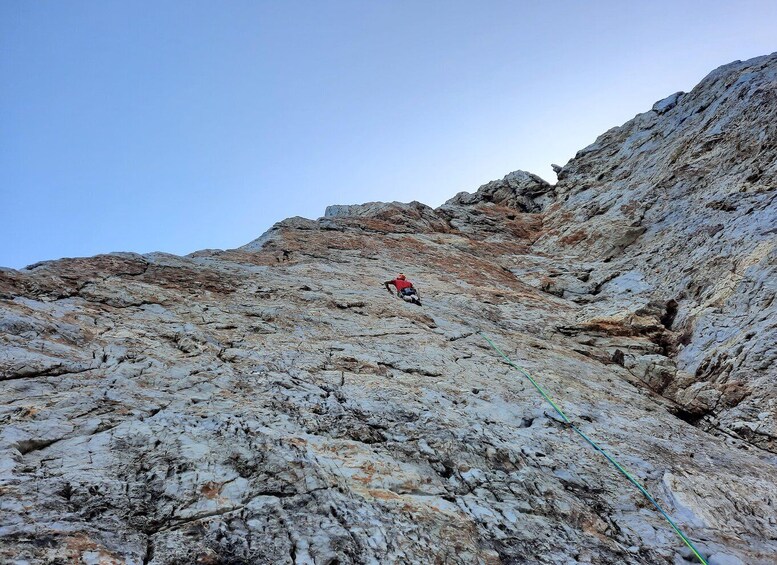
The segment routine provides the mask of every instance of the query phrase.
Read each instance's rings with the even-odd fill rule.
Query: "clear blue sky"
[[[319,218],[327,205],[380,200],[418,200],[435,206],[462,190],[469,190],[518,168],[555,180],[549,163],[564,163],[604,131],[627,120],[676,90],[688,90],[717,65],[777,51],[777,1],[528,2],[510,1],[164,1],[0,1],[0,266],[19,267],[40,260],[122,250],[188,253],[198,249],[237,247],[260,235],[276,221],[294,215]]]

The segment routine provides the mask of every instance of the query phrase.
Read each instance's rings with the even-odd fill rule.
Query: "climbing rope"
[[[510,359],[492,340],[481,331],[477,331],[490,345],[493,349],[503,357],[509,365],[516,369],[525,376],[542,396],[554,409],[566,424],[596,450],[600,453],[626,477],[665,518],[672,528],[703,565],[709,565],[695,547],[688,537],[684,534],[661,506],[635,478],[605,450],[574,425],[547,393],[529,373]]]

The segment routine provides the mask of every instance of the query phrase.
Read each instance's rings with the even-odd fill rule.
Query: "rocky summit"
[[[576,563],[680,564],[700,561],[645,496],[566,422],[523,375],[490,346],[485,336],[536,379],[579,430],[602,446],[651,494],[710,565],[773,564],[777,552],[777,53],[717,68],[689,93],[675,93],[620,127],[609,130],[560,169],[555,186],[523,170],[454,197],[436,210],[417,202],[330,206],[318,221],[292,217],[238,250],[203,250],[187,256],[122,253],[38,263],[21,270],[0,269],[0,562],[18,564],[117,564]],[[381,284],[403,271],[421,292],[422,307],[397,300]]]

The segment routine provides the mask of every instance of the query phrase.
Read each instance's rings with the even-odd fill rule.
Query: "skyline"
[[[319,5],[231,2],[216,8],[203,3],[134,4],[73,2],[66,6],[5,2],[0,7],[0,125],[1,267],[20,268],[36,261],[117,251],[188,253],[205,248],[232,248],[249,242],[287,216],[321,217],[327,205],[383,200],[420,201],[436,207],[462,190],[472,192],[485,183],[521,168],[555,183],[550,163],[562,165],[609,128],[620,125],[676,91],[688,91],[718,66],[773,52],[777,4],[745,1],[734,10],[725,2],[661,2],[642,7],[601,1],[584,7],[568,1],[544,5],[491,2],[479,10],[465,2],[387,5],[335,2]]]

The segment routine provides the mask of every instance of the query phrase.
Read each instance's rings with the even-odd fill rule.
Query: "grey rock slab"
[[[611,453],[648,489],[712,563],[771,563],[777,550],[775,418],[775,199],[774,106],[777,55],[723,66],[689,93],[673,95],[619,128],[611,129],[562,168],[555,186],[520,170],[433,209],[415,202],[332,207],[319,221],[291,217],[239,250],[206,250],[184,256],[120,254],[49,262],[0,272],[0,562],[253,563],[689,563],[693,557],[663,518],[615,468],[568,428],[523,374],[506,364],[478,332],[483,332],[536,379],[578,427]],[[405,272],[421,291],[424,307],[403,303],[381,286],[396,272]]]

